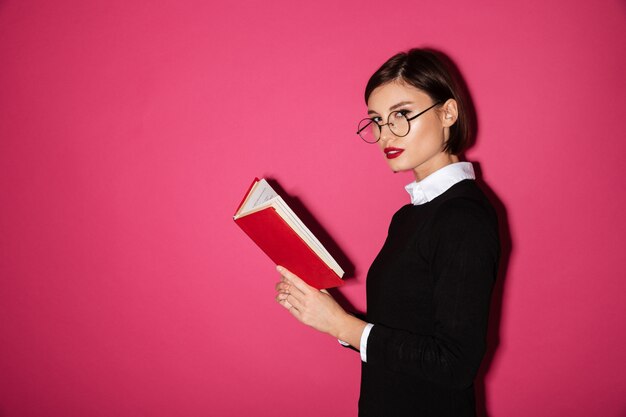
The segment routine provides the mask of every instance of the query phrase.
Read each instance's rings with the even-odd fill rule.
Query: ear
[[[448,127],[452,126],[458,119],[458,111],[457,102],[453,99],[448,99],[442,106],[440,112],[443,126]]]

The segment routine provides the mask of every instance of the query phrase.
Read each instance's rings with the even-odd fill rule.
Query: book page
[[[236,217],[243,215],[266,203],[272,199],[278,196],[278,195],[270,186],[265,179],[260,179],[254,186],[238,213]]]
[[[321,243],[309,229],[304,224],[280,196],[277,196],[275,204],[271,205],[275,207],[277,212],[322,260],[340,277],[344,276],[344,271]]]

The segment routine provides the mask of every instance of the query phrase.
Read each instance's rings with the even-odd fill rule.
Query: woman
[[[282,279],[276,286],[278,302],[303,323],[331,335],[360,350],[362,365],[359,416],[475,416],[475,404],[473,382],[485,351],[489,304],[500,255],[496,213],[476,184],[472,164],[458,161],[471,141],[471,119],[467,102],[444,59],[432,50],[414,49],[392,56],[370,79],[364,92],[369,117],[359,122],[358,133],[366,142],[378,144],[392,171],[412,171],[416,180],[406,187],[412,202],[404,206],[393,216],[386,241],[370,268],[367,277],[367,321],[363,321],[344,311],[326,291],[318,291],[284,268],[277,266]]]

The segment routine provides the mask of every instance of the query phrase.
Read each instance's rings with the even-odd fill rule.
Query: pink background
[[[340,292],[357,310],[365,307],[365,274],[384,239],[390,216],[409,199],[402,187],[413,179],[409,173],[392,175],[377,148],[362,144],[354,134],[356,122],[366,113],[361,93],[369,76],[390,55],[414,46],[434,46],[449,54],[458,64],[472,92],[480,123],[477,143],[466,156],[481,166],[482,176],[506,210],[512,250],[496,293],[490,339],[492,349],[484,368],[484,402],[489,416],[626,416],[626,298],[624,240],[626,234],[623,156],[626,151],[626,3],[622,1],[550,1],[340,2],[246,1],[229,4],[200,1],[4,1],[0,8],[0,416],[356,416],[360,365],[357,353],[339,347],[336,341],[299,324],[273,300],[277,275],[271,262],[233,223],[231,215],[254,176],[274,177],[287,194],[301,202],[354,267],[354,276]]]

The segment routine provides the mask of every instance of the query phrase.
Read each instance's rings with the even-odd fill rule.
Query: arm
[[[441,209],[433,223],[429,255],[430,268],[434,279],[434,332],[430,334],[416,334],[376,324],[370,333],[367,350],[368,365],[385,367],[397,372],[410,374],[448,387],[467,387],[473,380],[484,354],[488,315],[491,293],[497,270],[499,251],[497,228],[487,212],[478,204],[468,200],[454,200]]]
[[[361,335],[367,323],[345,312],[326,290],[318,290],[310,286],[285,268],[278,265],[277,269],[281,275],[281,280],[276,286],[277,293],[276,300],[301,322],[318,330],[344,341],[354,347],[359,347]]]

